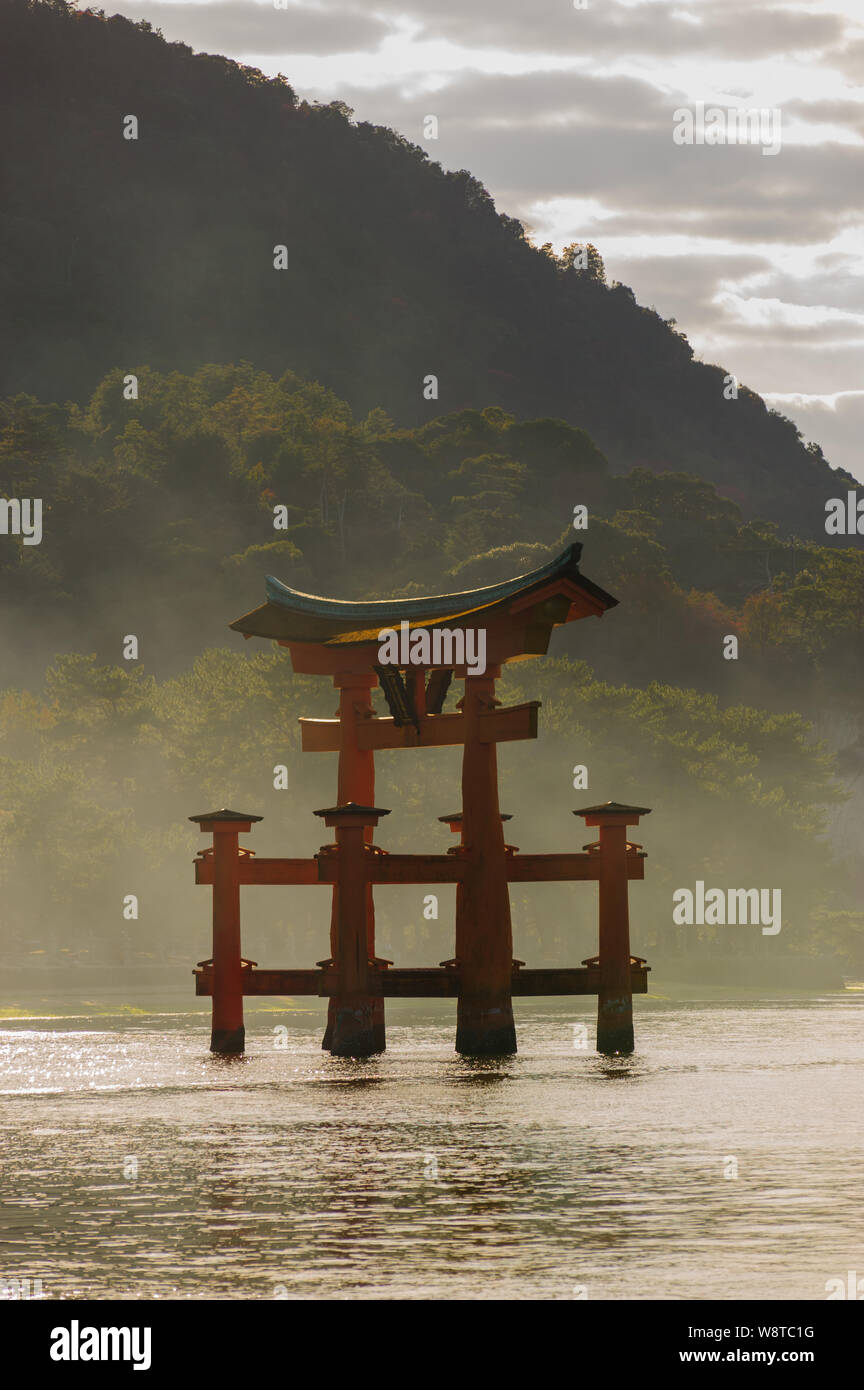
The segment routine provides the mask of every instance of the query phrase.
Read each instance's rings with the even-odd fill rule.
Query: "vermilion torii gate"
[[[500,584],[460,594],[354,603],[301,594],[268,577],[267,603],[230,625],[248,637],[260,635],[288,647],[295,672],[330,675],[340,693],[338,717],[331,720],[300,719],[303,751],[339,752],[337,803],[316,813],[336,837],[310,859],[257,858],[238,841],[260,817],[226,809],[192,817],[214,840],[195,860],[196,881],[213,887],[213,957],[195,970],[197,994],[213,996],[211,1051],[230,1054],[244,1051],[243,995],[317,995],[330,999],[324,1047],[339,1056],[367,1056],[385,1050],[385,997],[455,997],[457,1001],[456,1049],[476,1057],[516,1052],[512,996],[598,994],[597,1050],[608,1054],[633,1050],[632,992],[646,993],[648,966],[629,952],[628,882],[644,877],[644,853],[626,834],[649,809],[611,802],[575,811],[600,837],[580,853],[524,854],[506,844],[498,799],[496,744],[537,737],[537,701],[502,709],[494,687],[504,662],[546,653],[553,627],[584,617],[599,616],[618,602],[579,571],[581,546],[574,544],[543,568]],[[441,817],[461,839],[447,854],[391,854],[373,842],[378,820],[391,812],[375,806],[374,755],[377,750],[462,745],[462,812]],[[599,884],[599,954],[578,968],[530,969],[513,959],[508,883],[592,880]],[[239,887],[264,884],[324,885],[332,889],[330,956],[314,969],[261,969],[241,956]],[[455,956],[436,968],[396,968],[375,955],[373,888],[380,884],[456,884]],[[424,631],[427,665],[380,666],[381,631],[400,628],[410,640]],[[464,659],[464,635],[468,629],[486,636],[486,670],[473,672]],[[455,712],[442,712],[452,678],[465,680]],[[391,717],[377,717],[369,693],[380,682]]]

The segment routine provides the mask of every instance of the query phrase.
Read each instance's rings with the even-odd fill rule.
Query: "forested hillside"
[[[279,379],[242,365],[201,368],[190,377],[137,368],[139,399],[125,400],[121,369],[109,373],[85,406],[47,404],[22,396],[0,403],[0,472],[9,496],[43,498],[43,537],[37,546],[7,536],[0,548],[0,620],[19,672],[40,675],[56,651],[94,651],[101,661],[118,661],[124,635],[137,634],[146,670],[167,673],[183,666],[203,648],[225,642],[227,622],[262,602],[264,575],[272,573],[297,588],[346,598],[466,589],[533,569],[571,540],[582,540],[584,572],[622,601],[602,622],[583,622],[556,635],[554,651],[586,657],[603,676],[635,686],[653,680],[699,688],[730,700],[811,713],[829,703],[858,707],[862,671],[864,552],[780,539],[774,523],[744,519],[737,505],[697,476],[637,469],[616,475],[588,435],[558,419],[518,419],[496,406],[435,417],[413,429],[397,428],[381,409],[359,420],[334,394],[289,372]],[[741,660],[723,660],[723,636],[739,636]]]
[[[309,105],[286,82],[165,40],[147,24],[73,8],[63,0],[0,0],[0,108],[5,191],[0,216],[0,393],[26,391],[50,401],[87,398],[110,368],[194,371],[204,362],[247,361],[279,378],[287,369],[326,384],[362,416],[380,406],[401,426],[419,426],[437,414],[498,404],[519,417],[558,417],[587,431],[616,473],[634,468],[695,474],[712,482],[748,514],[777,522],[781,533],[824,539],[824,502],[847,484],[797,430],[742,384],[737,400],[724,399],[724,368],[696,363],[684,334],[638,303],[628,286],[606,283],[601,257],[587,247],[584,267],[574,246],[557,258],[549,247],[535,247],[468,171],[445,172],[422,148],[389,129],[354,122],[343,104]],[[438,401],[424,399],[423,381],[438,377]],[[287,269],[273,268],[276,246],[286,247]],[[137,120],[137,139],[124,139],[126,116]]]

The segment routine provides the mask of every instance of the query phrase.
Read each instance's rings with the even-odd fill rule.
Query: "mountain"
[[[724,368],[696,362],[685,336],[619,284],[608,285],[595,248],[555,254],[531,244],[519,222],[497,211],[489,194],[468,171],[446,172],[421,149],[390,129],[354,122],[344,104],[317,105],[300,100],[286,81],[165,40],[147,24],[73,8],[63,0],[0,0],[4,197],[0,218],[0,395],[29,392],[46,401],[89,397],[104,374],[119,364],[145,363],[157,371],[193,371],[203,363],[246,361],[279,377],[287,370],[320,381],[362,414],[380,406],[404,427],[421,425],[438,414],[497,404],[523,418],[557,417],[586,431],[618,474],[633,467],[695,474],[710,481],[744,513],[777,522],[781,532],[825,541],[825,501],[856,484],[744,385],[735,400],[724,399]],[[431,374],[438,378],[438,399],[424,399],[423,382]],[[286,247],[287,269],[274,268],[275,247]]]

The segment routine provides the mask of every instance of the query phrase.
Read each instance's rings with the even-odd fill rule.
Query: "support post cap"
[[[391,814],[389,809],[360,805],[350,801],[338,806],[316,810],[312,813],[324,819],[327,826],[331,828],[349,828],[353,826],[376,826],[379,818]]]
[[[572,814],[584,817],[588,826],[596,825],[601,826],[605,824],[620,825],[638,824],[639,818],[644,815],[651,813],[651,808],[633,806],[613,801],[609,801],[590,807],[577,809]]]
[[[453,829],[458,828],[462,824],[464,817],[462,812],[437,817],[439,822],[448,824]],[[512,814],[501,813],[499,818],[503,823],[512,819]]]
[[[212,824],[250,824],[262,821],[263,817],[231,810],[227,808],[222,808],[217,811],[190,816],[189,820],[200,825],[205,828]]]

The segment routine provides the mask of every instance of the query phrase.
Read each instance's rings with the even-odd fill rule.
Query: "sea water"
[[[742,991],[701,990],[702,996],[637,999],[635,1055],[611,1060],[594,1054],[592,1000],[517,1000],[518,1056],[497,1060],[462,1060],[453,1051],[455,1016],[451,1001],[388,1002],[388,1052],[367,1061],[336,1060],[320,1050],[324,1005],[317,1000],[247,1001],[247,1056],[237,1060],[210,1056],[207,1002],[186,997],[48,996],[33,989],[0,1019],[0,1289],[10,1298],[28,1286],[51,1299],[826,1299],[828,1281],[864,1274],[864,1209],[861,1156],[864,1085],[864,993],[792,994],[773,999]]]

